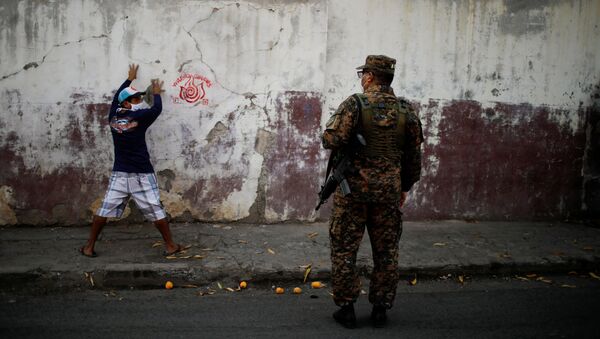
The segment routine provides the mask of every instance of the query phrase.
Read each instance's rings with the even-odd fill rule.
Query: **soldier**
[[[390,85],[393,79],[396,60],[382,55],[369,55],[364,66],[357,67],[364,93],[351,95],[342,103],[327,123],[322,139],[324,147],[334,152],[343,150],[358,133],[364,137],[366,145],[354,150],[351,168],[344,174],[352,192],[345,197],[339,188],[335,192],[332,216],[330,222],[330,236],[332,267],[333,300],[341,308],[333,314],[334,319],[347,328],[356,328],[356,319],[353,305],[360,293],[360,282],[356,266],[356,256],[366,226],[371,243],[374,265],[370,281],[369,300],[373,305],[371,320],[374,327],[383,327],[387,321],[386,310],[392,307],[399,279],[398,264],[398,248],[402,225],[400,208],[404,205],[409,190],[420,177],[421,163],[420,145],[423,139],[420,121],[407,101],[396,97]]]

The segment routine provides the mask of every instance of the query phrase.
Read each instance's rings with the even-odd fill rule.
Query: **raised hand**
[[[151,81],[152,93],[155,94],[159,94],[159,95],[164,91],[162,87],[164,83],[164,81],[160,81],[159,79],[152,79]]]
[[[129,67],[128,76],[128,80],[132,81],[137,78],[137,73],[139,66],[140,65],[130,64]]]

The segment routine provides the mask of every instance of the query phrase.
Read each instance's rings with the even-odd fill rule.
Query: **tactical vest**
[[[408,109],[405,105],[401,105],[400,101],[396,100],[389,102],[370,102],[365,94],[353,94],[359,106],[359,117],[356,125],[358,133],[362,134],[366,141],[366,146],[361,148],[360,153],[368,157],[389,159],[395,161],[400,161],[405,140],[405,128]]]

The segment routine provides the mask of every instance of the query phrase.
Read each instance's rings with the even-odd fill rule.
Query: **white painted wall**
[[[361,65],[366,54],[385,54],[396,58],[398,63],[393,86],[398,95],[424,103],[431,99],[451,100],[458,99],[470,99],[480,102],[528,103],[535,106],[545,105],[576,110],[582,102],[589,105],[592,86],[600,81],[600,1],[451,1],[439,0],[417,1],[395,1],[381,0],[359,1],[329,0],[329,11],[326,85],[328,109],[333,109],[351,92],[359,91],[359,83],[351,67]],[[575,127],[580,121],[565,121]]]
[[[178,1],[1,1],[0,5],[0,123],[0,141],[6,142],[10,131],[19,135],[17,151],[28,169],[44,175],[73,165],[94,176],[107,176],[112,165],[112,142],[107,128],[81,122],[87,104],[106,103],[127,74],[128,63],[141,64],[136,87],[144,88],[155,76],[165,80],[164,111],[147,135],[155,170],[170,169],[177,174],[171,193],[165,196],[167,207],[182,213],[187,208],[194,217],[203,218],[198,209],[210,208],[214,220],[236,220],[246,217],[256,197],[264,157],[254,148],[259,130],[275,132],[269,121],[276,120],[277,96],[288,91],[321,93],[323,102],[322,126],[343,98],[360,90],[354,69],[369,54],[386,54],[399,60],[394,85],[397,94],[414,101],[469,99],[481,102],[485,106],[498,102],[546,105],[575,112],[581,103],[588,105],[592,86],[600,81],[600,2],[592,0],[554,1],[334,0]],[[201,178],[243,176],[242,187],[212,206],[192,206],[180,194]],[[174,104],[169,98],[178,96],[179,88],[171,86],[181,73],[203,74],[213,85],[205,90],[209,105]],[[207,136],[220,121],[232,136],[234,145],[206,155]],[[75,150],[66,138],[66,130],[74,123],[96,136],[92,146]],[[584,122],[575,114],[557,116],[557,123],[579,131]],[[287,211],[266,209],[270,221],[286,219]],[[429,143],[436,145],[436,125],[442,117],[433,115]],[[0,186],[10,188],[10,183],[0,177]],[[100,198],[104,192],[89,192]],[[317,215],[304,216],[311,221]]]

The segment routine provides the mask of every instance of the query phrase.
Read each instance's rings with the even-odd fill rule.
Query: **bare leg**
[[[107,219],[106,217],[102,217],[100,216],[94,215],[92,222],[92,225],[89,238],[86,244],[83,248],[83,253],[89,256],[93,255],[95,243],[104,226],[106,225]]]
[[[154,222],[154,224],[160,232],[164,240],[167,253],[171,253],[176,251],[181,247],[173,241],[170,229],[169,224],[166,218],[164,218]]]

